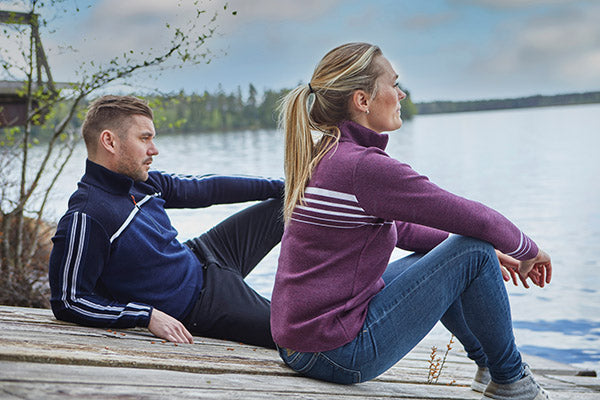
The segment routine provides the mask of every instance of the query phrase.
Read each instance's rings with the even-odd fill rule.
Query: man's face
[[[152,161],[152,157],[158,155],[158,150],[153,141],[155,134],[155,129],[152,120],[145,116],[139,115],[135,115],[126,120],[126,131],[124,135],[118,135],[119,146],[116,148],[117,162],[116,172],[128,176],[136,181],[145,181],[148,177],[148,172]]]

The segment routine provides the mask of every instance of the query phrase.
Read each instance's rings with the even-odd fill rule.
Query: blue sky
[[[330,49],[345,42],[364,41],[378,44],[399,73],[401,82],[411,93],[415,101],[497,98],[600,90],[600,1],[594,0],[346,0],[228,0],[228,11],[237,10],[237,15],[222,11],[223,0],[203,1],[208,10],[222,10],[217,20],[219,36],[207,43],[214,55],[211,63],[164,72],[160,77],[140,80],[139,85],[169,91],[215,91],[220,83],[225,91],[234,91],[239,85],[244,92],[252,82],[259,90],[289,88],[308,81],[317,62]],[[72,80],[74,66],[83,59],[103,61],[127,48],[144,49],[165,39],[162,29],[166,20],[176,23],[189,9],[191,1],[183,1],[180,9],[171,0],[101,0],[92,2],[73,0],[82,11],[74,18],[55,18],[49,24],[57,30],[43,38],[57,80]],[[0,1],[1,9],[14,9],[14,1]],[[69,45],[79,49],[79,53],[65,52],[60,46]]]

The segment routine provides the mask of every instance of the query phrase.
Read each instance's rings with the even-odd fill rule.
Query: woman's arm
[[[442,242],[448,237],[448,233],[437,229],[428,227],[421,225],[399,221],[395,221],[398,237],[396,247],[405,250],[425,253],[431,250]]]
[[[361,206],[364,210],[372,215],[389,220],[397,220],[419,224],[444,231],[472,237],[487,241],[502,252],[520,260],[531,259],[539,253],[535,243],[500,213],[480,203],[453,194],[435,185],[426,177],[417,173],[409,166],[391,158],[381,151],[367,149],[357,162],[353,175],[354,191]]]

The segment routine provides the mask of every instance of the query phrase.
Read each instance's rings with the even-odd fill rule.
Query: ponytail
[[[341,134],[337,126],[339,122],[349,118],[348,111],[348,102],[353,92],[358,89],[369,91],[373,97],[376,91],[377,66],[373,61],[381,52],[379,47],[364,43],[351,43],[334,48],[324,57],[316,68],[310,83],[296,88],[283,98],[279,106],[279,125],[285,136],[285,146],[284,169],[286,179],[285,183],[284,220],[287,225],[297,204],[303,204],[304,191],[311,177],[312,172],[323,156],[337,144]]]
[[[309,97],[311,90],[308,85],[301,85],[284,97],[279,107],[280,111],[280,117],[279,124],[285,135],[284,171],[286,176],[285,185],[284,220],[287,224],[296,205],[302,203],[305,188],[310,178],[312,170],[322,157],[330,148],[329,143],[334,144],[339,139],[339,131],[337,127],[333,127],[337,133],[333,138],[326,133],[316,144],[312,132],[322,130],[315,125],[310,116],[309,109]]]

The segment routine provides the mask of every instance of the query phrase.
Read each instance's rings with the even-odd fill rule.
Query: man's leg
[[[214,264],[210,264],[206,266],[204,287],[191,313],[184,319],[183,323],[193,335],[228,340],[270,348],[275,348],[270,329],[270,302],[247,285],[239,274],[233,271]]]
[[[283,231],[282,204],[280,199],[270,199],[240,211],[199,237],[186,242],[194,251],[203,263],[206,270],[203,289],[192,312],[183,321],[192,334],[242,342],[275,349],[270,330],[270,302],[256,292],[245,283],[244,279],[274,246],[280,242]]]
[[[270,199],[244,209],[223,221],[199,237],[190,240],[186,243],[201,257],[208,258],[208,262],[214,262],[224,268],[228,268],[237,271],[245,278],[273,247],[280,243],[283,232],[282,199]]]

